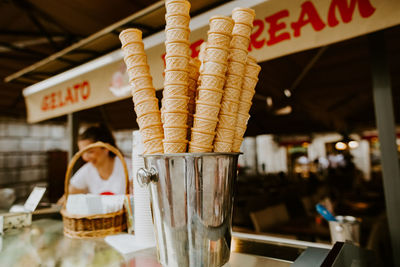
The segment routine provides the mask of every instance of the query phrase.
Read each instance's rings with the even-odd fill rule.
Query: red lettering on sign
[[[81,86],[81,95],[83,100],[86,100],[90,95],[90,87],[88,82],[86,81],[84,81]]]
[[[257,40],[260,36],[264,30],[264,24],[262,20],[256,19],[253,23],[254,28],[256,28],[256,30],[251,34],[250,39],[251,39],[249,47],[249,51],[251,51],[253,46],[257,49],[261,48],[265,43],[266,42],[265,38],[261,39],[262,40]]]
[[[73,86],[74,92],[74,97],[75,95],[74,102],[76,101],[79,101],[79,92],[80,84],[77,84]]]
[[[336,17],[335,10],[338,9],[342,19],[345,24],[351,21],[357,3],[358,1],[358,6],[361,17],[366,18],[371,16],[375,12],[376,8],[372,6],[369,0],[351,0],[350,5],[347,5],[348,0],[332,0],[329,8],[328,15],[328,24],[331,28],[339,24],[339,22]]]
[[[62,95],[62,91],[57,91],[57,97],[60,108],[61,107],[65,105],[64,101],[63,103]]]
[[[282,41],[290,39],[290,34],[287,32],[283,32],[277,35],[276,35],[278,31],[280,31],[286,28],[286,23],[282,22],[278,23],[279,20],[290,15],[288,10],[283,10],[281,11],[276,13],[270,16],[265,18],[265,21],[269,23],[270,27],[268,31],[270,38],[267,42],[267,45],[271,46]]]
[[[41,110],[45,111],[49,108],[48,101],[48,96],[46,96],[48,95],[44,96],[42,101]]]
[[[319,31],[323,29],[325,26],[325,24],[320,17],[314,5],[309,1],[305,2],[300,6],[302,7],[301,12],[299,18],[297,22],[291,23],[291,27],[293,28],[295,37],[299,37],[301,33],[301,28],[310,23],[315,31]]]
[[[86,101],[90,96],[90,85],[88,81],[84,81],[81,83],[76,84],[71,87],[68,87],[64,90],[59,90],[54,92],[48,93],[50,94],[44,96],[42,100],[41,111],[53,110],[71,104],[76,103],[80,101]]]
[[[50,100],[51,104],[50,107],[51,109],[55,109],[56,107],[56,95],[53,91],[53,94],[52,92],[50,96],[51,102]]]
[[[69,101],[71,104],[74,103],[73,94],[72,96],[71,88],[68,87],[67,90],[67,95],[65,99],[65,102],[68,104]]]

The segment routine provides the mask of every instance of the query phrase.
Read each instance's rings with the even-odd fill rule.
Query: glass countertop
[[[1,238],[0,245],[0,266],[11,266],[15,267],[36,266],[58,266],[62,267],[99,266],[127,266],[144,267],[161,266],[157,261],[157,255],[156,248],[152,248],[141,250],[129,255],[123,255],[105,242],[103,238],[95,239],[71,239],[63,235],[63,226],[62,221],[46,219],[34,221],[31,227],[13,230],[5,233]],[[291,262],[261,256],[242,253],[232,252],[229,263],[224,266],[236,267],[243,266],[249,267],[268,266],[285,267],[290,266]]]

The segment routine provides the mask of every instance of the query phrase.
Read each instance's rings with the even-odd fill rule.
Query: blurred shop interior
[[[396,26],[375,33],[273,59],[260,63],[262,70],[260,74],[252,109],[239,160],[239,172],[234,205],[233,230],[252,233],[267,233],[275,236],[317,242],[330,242],[329,224],[314,210],[317,203],[323,203],[334,215],[348,215],[356,217],[361,221],[360,245],[377,251],[381,259],[390,259],[390,246],[383,185],[380,143],[374,111],[373,86],[371,60],[373,51],[371,44],[377,37],[382,39],[389,69],[397,137],[397,150],[400,154],[400,27]],[[20,69],[34,63],[45,54],[53,53],[57,46],[67,47],[81,38],[78,34],[62,41],[54,40],[56,46],[49,43],[29,45],[21,50],[11,46],[1,51],[0,126],[0,209],[6,210],[13,204],[23,202],[36,184],[48,186],[43,205],[56,201],[63,193],[64,176],[69,156],[67,115],[33,124],[26,124],[26,111],[21,90],[27,86],[119,48],[118,34],[110,32],[88,43],[85,48],[63,57],[75,62],[70,65],[69,60],[49,62],[41,70],[28,72],[6,83],[3,79]],[[129,157],[132,149],[132,132],[137,126],[132,102],[130,98],[76,112],[72,115],[78,122],[80,128],[100,122],[107,124],[113,131],[122,152]],[[164,27],[162,20],[154,20],[156,12],[134,25],[143,28],[145,37]],[[194,14],[200,13],[224,1],[196,1]],[[118,19],[110,19],[80,34],[99,31]],[[11,34],[7,35],[3,33],[0,38],[9,43],[16,43]],[[134,6],[122,18],[140,7]],[[92,52],[82,53],[89,46]],[[161,99],[162,94],[159,90],[157,98]]]

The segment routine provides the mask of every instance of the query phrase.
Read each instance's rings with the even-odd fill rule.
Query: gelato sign
[[[233,8],[239,6],[247,6],[255,9],[256,13],[249,51],[260,62],[276,58],[293,53],[334,43],[400,24],[400,1],[395,0],[267,0],[248,0],[244,1],[233,1],[199,16],[192,20],[192,32],[190,38],[191,43],[190,50],[193,57],[198,55],[201,43],[207,39],[208,23],[209,17],[217,14],[230,15]],[[28,122],[36,122],[130,97],[130,90],[123,60],[122,52],[118,50],[93,61],[51,78],[52,82],[44,81],[27,88],[24,91],[28,113]],[[163,79],[165,48],[164,44],[165,38],[164,31],[143,39],[153,79],[154,86],[160,90],[163,86]]]

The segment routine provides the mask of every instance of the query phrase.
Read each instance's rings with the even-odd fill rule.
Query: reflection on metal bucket
[[[150,184],[153,218],[157,241],[159,261],[164,266],[192,267],[197,266],[221,266],[230,260],[231,224],[233,200],[233,191],[237,176],[237,161],[239,153],[180,153],[182,154],[144,155],[146,169],[139,170],[138,178],[142,184]]]
[[[335,217],[337,221],[329,221],[329,225],[331,236],[332,243],[334,243],[338,241],[343,242],[351,242],[354,244],[359,245],[360,237],[360,223],[355,217],[351,216],[337,216]]]

